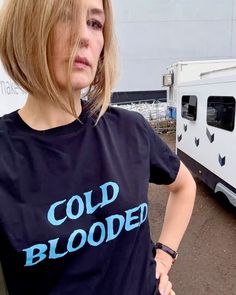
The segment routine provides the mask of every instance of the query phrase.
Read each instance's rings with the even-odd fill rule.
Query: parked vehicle
[[[236,90],[236,60],[222,60],[220,61],[206,61],[183,63],[178,63],[168,68],[168,72],[169,78],[166,74],[163,79],[169,83],[169,94],[167,100],[168,106],[176,110],[176,145],[177,153],[185,164],[204,182],[217,193],[221,193],[225,195],[232,204],[236,207],[236,133],[235,122],[236,108],[235,104]]]

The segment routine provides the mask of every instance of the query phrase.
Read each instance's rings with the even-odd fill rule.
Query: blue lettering
[[[88,214],[93,214],[100,206],[101,208],[101,204],[103,203],[100,203],[93,207],[92,207],[91,203],[92,203],[91,195],[92,197],[92,191],[91,191],[84,193],[86,200],[87,215]]]
[[[57,251],[56,250],[57,244],[59,240],[59,238],[51,240],[48,241],[50,245],[49,258],[50,259],[55,259],[63,257],[68,253],[68,251],[60,254],[55,252]]]
[[[47,245],[43,244],[38,244],[26,249],[24,249],[22,250],[26,252],[26,262],[25,267],[27,267],[35,265],[42,261],[47,257],[45,253],[47,250]]]
[[[107,225],[107,237],[106,242],[107,242],[116,238],[120,233],[121,232],[125,222],[125,218],[121,215],[116,215],[118,214],[114,215],[113,215],[107,218],[106,217]],[[114,221],[116,218],[119,222],[119,227],[116,233],[114,233]]]
[[[84,246],[85,245],[87,236],[85,231],[81,229],[77,230],[76,230],[70,235],[67,246],[67,250],[70,252],[74,252],[78,250]],[[78,246],[76,247],[73,246],[73,244],[75,240],[75,238],[80,234],[81,236],[81,240]]]
[[[56,202],[54,204],[53,203],[49,209],[47,216],[48,220],[52,225],[57,226],[61,225],[67,218],[66,216],[65,218],[56,220],[55,215],[55,209],[60,205],[66,202],[66,198],[65,200]]]
[[[88,237],[88,243],[92,246],[97,246],[104,242],[105,238],[105,227],[103,223],[99,222],[95,223],[91,226]],[[96,242],[95,240],[94,242],[94,235],[96,227],[100,227],[101,233],[100,239]]]
[[[119,187],[116,183],[112,182],[108,182],[104,184],[100,186],[100,187],[102,191],[102,203],[101,208],[115,201],[118,196],[119,192]],[[113,189],[113,195],[111,199],[108,198],[108,188],[110,185]]]
[[[147,218],[148,214],[148,205],[145,203],[144,203],[140,205],[141,210],[140,219],[140,224],[144,223]]]
[[[72,219],[73,220],[78,219],[83,214],[84,210],[84,205],[83,201],[80,196],[76,196],[78,195],[74,196],[68,201],[66,211],[68,218]],[[73,204],[75,201],[78,208],[78,210],[77,214],[73,214],[72,210]]]
[[[139,211],[140,207],[139,205],[138,207],[136,207],[132,209],[127,210],[125,211],[126,213],[126,218],[125,229],[126,231],[130,231],[140,226],[140,222],[139,221],[133,224],[130,223],[135,220],[139,220],[139,217],[137,216],[132,216],[133,213]]]

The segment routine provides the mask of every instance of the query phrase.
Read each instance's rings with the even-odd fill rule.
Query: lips
[[[75,58],[75,63],[78,64],[82,64],[87,66],[91,66],[91,65],[87,58],[86,57],[82,57],[78,56]]]

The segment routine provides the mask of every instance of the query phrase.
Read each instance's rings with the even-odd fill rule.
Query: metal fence
[[[113,104],[113,106],[120,107],[129,110],[138,112],[143,115],[143,116],[158,133],[167,133],[175,132],[176,126],[176,124],[175,120],[170,118],[166,101],[162,100],[146,100],[127,102],[123,102],[119,104]]]

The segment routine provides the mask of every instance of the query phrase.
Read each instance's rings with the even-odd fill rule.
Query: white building
[[[121,66],[120,69],[120,77],[115,92],[119,93],[116,97],[124,100],[162,97],[166,95],[162,83],[162,76],[166,71],[167,66],[179,61],[209,59],[236,58],[236,0],[138,0],[112,0],[114,8],[116,28],[119,45]],[[0,115],[18,107],[22,104],[23,97],[21,92],[12,90],[9,80],[0,65]],[[0,7],[4,1],[0,0]]]

